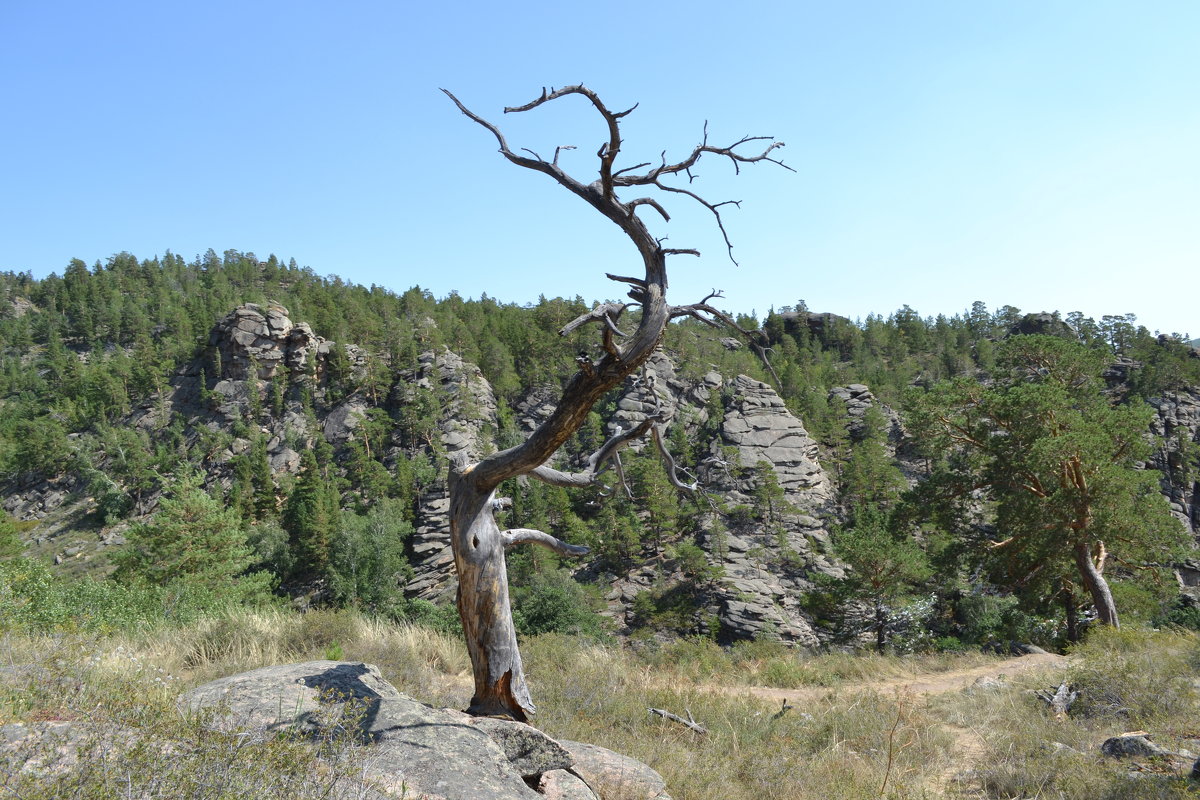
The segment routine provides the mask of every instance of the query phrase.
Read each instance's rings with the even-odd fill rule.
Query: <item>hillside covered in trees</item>
[[[506,525],[547,530],[592,552],[576,563],[545,551],[512,553],[515,622],[525,634],[561,629],[597,636],[619,633],[650,646],[665,637],[772,638],[807,646],[856,641],[903,649],[951,648],[1009,639],[1055,644],[1074,638],[1093,615],[1200,624],[1200,613],[1179,585],[1193,583],[1200,445],[1200,353],[1174,336],[1155,336],[1130,315],[1091,318],[974,305],[957,316],[924,317],[909,307],[861,321],[811,311],[800,301],[759,318],[735,317],[769,346],[766,364],[748,343],[688,320],[670,325],[663,355],[605,400],[560,456],[566,466],[592,452],[617,428],[659,412],[671,421],[668,450],[702,490],[683,494],[667,481],[656,453],[627,451],[605,488],[577,491],[514,480]],[[62,574],[86,573],[115,590],[156,592],[174,604],[274,603],[357,606],[376,613],[453,627],[453,578],[446,541],[446,466],[453,453],[485,454],[521,441],[545,414],[592,338],[559,330],[591,307],[582,299],[541,298],[525,306],[351,285],[278,260],[230,250],[188,261],[172,254],[144,261],[124,252],[92,266],[74,260],[61,275],[0,274],[0,477],[3,551],[53,559]],[[4,567],[9,594],[41,567],[11,558]]]

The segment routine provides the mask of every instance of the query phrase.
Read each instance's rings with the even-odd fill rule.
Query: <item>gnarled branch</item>
[[[594,485],[620,451],[636,440],[646,435],[661,418],[657,416],[648,416],[645,420],[630,429],[621,431],[611,437],[595,452],[587,459],[585,468],[578,472],[569,473],[560,471],[546,465],[541,465],[528,474],[547,484],[563,487],[571,487],[580,488]]]
[[[602,322],[615,334],[625,338],[626,334],[619,330],[616,326],[616,322],[629,304],[615,303],[596,304],[592,310],[580,316],[559,330],[559,336],[565,336],[585,324],[592,322]]]
[[[695,732],[701,734],[707,734],[708,730],[694,720],[689,710],[685,709],[685,711],[688,715],[688,720],[666,710],[654,708],[647,708],[648,712],[674,722],[681,724]]]
[[[722,296],[721,292],[715,289],[699,303],[681,306],[671,306],[669,312],[672,319],[689,316],[710,327],[718,328],[727,327],[741,335],[759,359],[772,378],[776,387],[782,387],[781,382],[767,355],[768,347],[763,343],[765,336],[759,331],[751,331],[740,326],[731,316],[710,305],[708,301]]]
[[[589,547],[569,544],[549,534],[535,529],[521,528],[502,530],[505,549],[509,549],[517,545],[526,544],[536,544],[546,548],[562,556],[576,557],[584,555],[591,551]]]

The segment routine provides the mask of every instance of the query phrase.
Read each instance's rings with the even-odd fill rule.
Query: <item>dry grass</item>
[[[965,729],[978,745],[975,764],[956,784],[955,791],[990,798],[1040,797],[1073,800],[1200,797],[1200,785],[1186,777],[1196,756],[1157,760],[1116,760],[1099,755],[1103,740],[1127,731],[1146,730],[1155,743],[1169,751],[1198,752],[1200,741],[1194,680],[1200,661],[1200,641],[1194,633],[1115,631],[1101,629],[1073,654],[1066,677],[1082,694],[1067,720],[1056,719],[1032,690],[1048,688],[1064,676],[1032,673],[1015,677],[1007,687],[941,696],[930,700],[931,711],[949,724]]]
[[[652,668],[665,682],[684,682],[702,685],[737,685],[787,688],[847,686],[860,683],[902,679],[979,666],[996,661],[996,657],[980,653],[941,653],[912,655],[878,654],[873,651],[838,651],[814,654],[787,648],[778,641],[761,641],[742,643],[728,650],[707,639],[687,639],[652,648],[639,648],[638,653],[644,668]]]
[[[926,796],[925,785],[949,752],[950,740],[918,704],[906,697],[850,690],[835,691],[816,702],[776,717],[779,707],[752,697],[707,691],[696,683],[672,682],[625,651],[595,647],[581,648],[565,637],[542,636],[526,647],[531,683],[542,705],[537,724],[553,736],[592,742],[643,760],[663,774],[676,800],[831,798],[914,798]],[[703,736],[646,712],[648,707],[665,708],[679,714],[689,712],[710,731]]]
[[[364,751],[347,738],[330,737],[317,742],[286,736],[268,738],[225,736],[208,731],[203,719],[184,717],[174,705],[184,682],[149,661],[149,654],[107,641],[45,637],[25,642],[13,655],[39,648],[36,660],[6,667],[0,694],[0,728],[0,798],[18,800],[108,800],[115,798],[162,800],[275,800],[279,798],[361,800],[375,796],[362,780]]]
[[[1030,692],[1058,679],[1031,673],[1014,676],[1002,685],[918,698],[891,689],[871,691],[915,675],[966,670],[988,661],[980,656],[919,659],[842,654],[808,657],[763,644],[727,652],[705,643],[685,643],[646,655],[549,634],[524,643],[529,679],[539,706],[536,724],[555,737],[593,742],[643,760],[662,773],[675,800],[866,800],[870,798],[1179,798],[1200,796],[1176,765],[1152,764],[1141,778],[1129,778],[1130,765],[1100,758],[1097,746],[1106,737],[1137,726],[1152,731],[1158,744],[1172,750],[1200,748],[1194,680],[1200,661],[1200,643],[1194,634],[1100,633],[1075,655],[1070,674],[1090,698],[1071,719],[1057,722]],[[343,612],[240,612],[210,618],[183,630],[161,630],[106,637],[4,635],[0,644],[7,665],[0,681],[0,723],[89,720],[105,731],[140,731],[134,738],[98,733],[79,750],[86,768],[68,794],[59,777],[0,771],[0,798],[117,797],[308,797],[356,797],[355,755],[335,742],[326,744],[327,762],[293,741],[267,742],[249,749],[209,735],[174,713],[173,698],[191,685],[260,666],[329,657],[374,662],[399,689],[434,705],[465,706],[470,692],[469,662],[462,641],[424,629],[394,625]],[[807,688],[796,708],[778,717],[779,707],[737,687],[770,683],[770,676]],[[704,736],[647,712],[649,706],[692,715],[710,731]],[[118,786],[124,762],[137,766],[142,795]],[[145,742],[181,742],[189,757],[183,760]],[[619,789],[602,800],[621,800]]]

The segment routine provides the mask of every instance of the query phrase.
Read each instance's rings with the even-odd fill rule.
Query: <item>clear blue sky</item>
[[[726,164],[702,166],[696,188],[712,199],[741,199],[726,221],[741,267],[733,268],[705,211],[673,202],[673,223],[653,225],[675,247],[700,247],[705,256],[672,260],[672,299],[691,303],[718,286],[730,311],[759,313],[804,299],[810,308],[857,317],[910,305],[925,315],[962,312],[976,300],[1034,311],[1134,314],[1150,329],[1200,335],[1200,2],[913,1],[843,2],[601,2],[226,2],[1,0],[0,13],[0,269],[60,274],[72,257],[92,262],[124,249],[144,258],[171,250],[189,259],[211,247],[269,253],[354,282],[527,303],[542,295],[620,296],[603,272],[637,272],[637,255],[615,227],[544,177],[504,163],[490,135],[458,113],[437,88],[445,87],[509,132],[510,143],[547,153],[560,143],[577,145],[566,164],[590,176],[604,131],[579,98],[526,115],[502,116],[501,108],[531,100],[543,86],[584,82],[616,108],[641,103],[624,130],[630,157],[687,153],[707,120],[712,141],[766,133],[788,143],[782,155],[797,173],[758,167],[734,181]]]

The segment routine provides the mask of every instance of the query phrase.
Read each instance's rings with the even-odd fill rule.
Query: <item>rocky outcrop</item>
[[[664,780],[661,775],[643,763],[628,757],[594,745],[563,740],[559,743],[564,746],[574,760],[574,772],[602,798],[615,797],[631,800],[670,800]]]
[[[264,309],[256,304],[246,304],[239,307],[213,327],[208,341],[210,362],[219,367],[213,377],[219,380],[244,381],[251,379],[269,380],[275,377],[282,367],[299,372],[315,368],[318,356],[329,354],[330,343],[316,336],[307,323],[292,323],[286,308],[273,304]]]
[[[1060,318],[1058,313],[1041,312],[1025,314],[1022,318],[1009,329],[1008,334],[1013,335],[1046,335],[1075,340],[1079,339],[1078,334],[1070,324]]]
[[[828,511],[834,495],[833,483],[818,462],[818,444],[810,437],[800,421],[788,411],[783,401],[769,385],[740,374],[727,386],[729,398],[720,428],[720,440],[711,444],[713,457],[706,472],[706,485],[720,487],[733,501],[750,502],[753,486],[737,476],[739,470],[752,469],[762,461],[770,465],[785,493],[788,503],[798,510],[808,513]]]
[[[818,634],[800,609],[802,597],[813,588],[809,577],[814,571],[841,576],[841,568],[825,554],[828,538],[827,521],[833,513],[834,484],[818,462],[818,445],[768,384],[740,375],[725,385],[726,410],[709,458],[701,468],[702,484],[718,491],[732,507],[728,532],[713,527],[706,536],[703,545],[724,572],[713,608],[721,624],[723,636],[734,639],[773,636],[792,643],[815,646]],[[777,510],[754,509],[759,481],[775,479],[783,493]],[[768,473],[758,471],[763,464]]]
[[[417,368],[401,372],[393,394],[392,405],[399,408],[418,399],[418,392],[435,399],[439,407],[437,428],[425,444],[426,455],[442,465],[463,453],[473,459],[479,458],[492,443],[485,430],[494,429],[497,419],[496,401],[490,385],[477,367],[447,349],[420,355]],[[435,483],[419,497],[410,556],[416,574],[405,590],[412,596],[429,600],[447,599],[453,596],[455,586],[452,567],[453,558],[449,538],[449,497],[444,471]]]
[[[851,384],[832,388],[829,393],[831,399],[836,399],[844,405],[847,418],[846,428],[852,442],[861,441],[870,434],[868,413],[872,409],[876,409],[881,417],[883,428],[880,432],[893,450],[902,439],[904,434],[899,415],[890,407],[879,404],[869,387],[863,384]]]
[[[345,730],[369,753],[363,760],[365,781],[371,789],[392,797],[420,797],[432,800],[522,800],[549,797],[594,799],[620,789],[623,797],[669,800],[662,777],[644,764],[596,746],[572,742],[558,742],[524,723],[474,717],[447,709],[434,709],[402,694],[383,679],[376,667],[365,663],[318,661],[269,667],[218,680],[185,693],[178,701],[184,713],[200,714],[211,729],[223,735],[261,737],[280,733],[317,738],[332,731]]]
[[[899,414],[894,408],[879,402],[868,386],[859,383],[831,388],[829,398],[844,405],[846,414],[846,430],[852,443],[859,443],[870,435],[871,411],[875,411],[881,424],[882,443],[886,452],[911,486],[916,484],[926,473],[924,462],[917,454],[913,442],[909,439]]]
[[[1172,513],[1186,525],[1194,536],[1200,536],[1200,476],[1195,465],[1200,446],[1200,389],[1190,388],[1167,393],[1148,402],[1157,412],[1151,423],[1151,432],[1162,438],[1162,444],[1153,454],[1150,465],[1161,473],[1160,485],[1170,504]]]
[[[794,336],[802,336],[806,334],[813,337],[826,346],[834,343],[837,332],[853,325],[852,321],[847,318],[836,314],[825,312],[812,312],[811,311],[786,311],[779,314],[784,324],[784,330]]]

